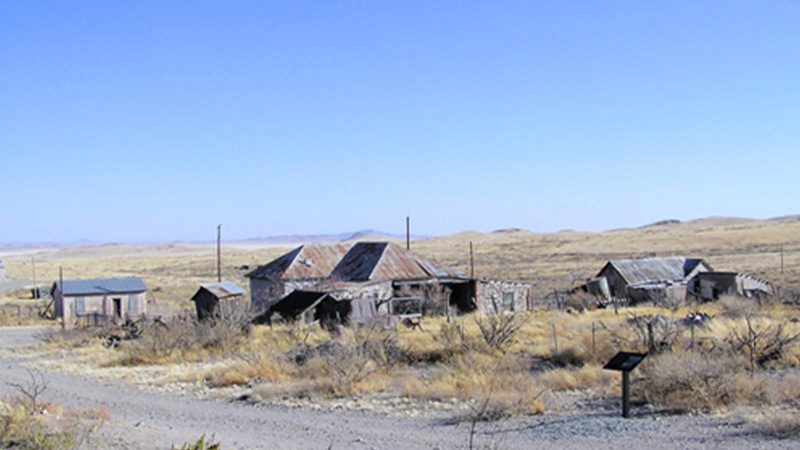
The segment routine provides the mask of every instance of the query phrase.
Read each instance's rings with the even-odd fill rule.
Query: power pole
[[[217,249],[216,247],[217,253],[217,276],[218,282],[222,282],[221,271],[221,224],[217,226]]]
[[[64,330],[65,328],[65,320],[64,318],[66,305],[64,299],[64,291],[63,274],[63,270],[62,266],[59,266],[59,288],[60,292],[59,293],[60,299],[55,301],[60,301],[61,305],[61,329]],[[54,307],[55,310],[55,304]]]
[[[408,215],[406,218],[406,249],[410,251],[410,218]]]
[[[34,256],[31,256],[32,274],[33,288],[32,295],[33,299],[37,299],[40,297],[38,288],[36,284],[35,258]]]
[[[474,270],[474,260],[473,243],[471,240],[469,243],[469,258],[470,264],[470,278],[474,279],[475,275]]]

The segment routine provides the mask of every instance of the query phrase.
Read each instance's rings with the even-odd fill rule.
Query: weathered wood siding
[[[76,320],[87,316],[98,315],[121,320],[134,319],[146,314],[146,293],[130,294],[116,294],[85,296],[64,296],[58,290],[54,292],[55,304],[55,313],[57,318],[63,318],[65,324],[70,325]],[[120,307],[119,316],[116,315],[115,306],[115,299],[119,299]]]

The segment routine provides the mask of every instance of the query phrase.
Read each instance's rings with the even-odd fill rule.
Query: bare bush
[[[763,368],[770,364],[781,359],[790,347],[800,342],[800,333],[788,333],[786,323],[760,325],[751,315],[746,315],[744,319],[746,327],[742,330],[736,328],[732,329],[726,341],[730,346],[732,353],[745,353],[749,360],[751,373],[759,367]]]
[[[475,315],[474,319],[479,328],[483,342],[492,349],[504,351],[514,338],[522,326],[524,326],[527,320],[527,316],[520,314],[492,314],[490,315]]]
[[[696,353],[666,353],[658,356],[650,360],[643,371],[645,379],[644,388],[644,396],[649,402],[658,407],[679,412],[708,412],[733,404],[736,400],[738,394],[734,379],[731,375],[740,371],[743,364],[741,359],[730,356],[718,356],[700,355]]]

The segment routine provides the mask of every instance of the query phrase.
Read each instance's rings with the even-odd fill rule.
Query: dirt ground
[[[256,406],[246,403],[192,398],[184,395],[144,391],[119,381],[97,380],[84,375],[70,375],[44,370],[48,386],[43,400],[56,403],[66,408],[85,409],[103,406],[109,408],[111,418],[90,440],[88,448],[168,448],[195,440],[202,434],[215,439],[226,449],[452,449],[469,448],[470,423],[455,423],[449,418],[434,414],[429,417],[403,418],[387,414],[341,410],[321,411],[300,407]],[[745,421],[736,413],[717,416],[678,416],[655,414],[644,408],[634,409],[632,419],[621,419],[617,406],[612,403],[584,404],[577,412],[525,417],[488,424],[478,423],[474,448],[520,449],[619,448],[686,449],[715,448],[738,449],[774,448],[799,448],[798,440],[776,439],[752,433]],[[8,383],[24,383],[28,376],[25,367],[37,367],[34,357],[20,349],[36,342],[36,337],[43,329],[32,327],[0,328],[0,394],[7,398],[15,393]]]

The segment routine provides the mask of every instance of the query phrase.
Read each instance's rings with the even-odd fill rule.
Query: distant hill
[[[339,233],[321,234],[297,234],[250,238],[237,241],[247,243],[282,244],[323,243],[328,243],[343,242],[368,239],[379,240],[384,240],[405,239],[405,235],[401,234],[394,234],[372,229],[365,229],[356,231]],[[411,234],[411,240],[427,239],[429,236]]]

